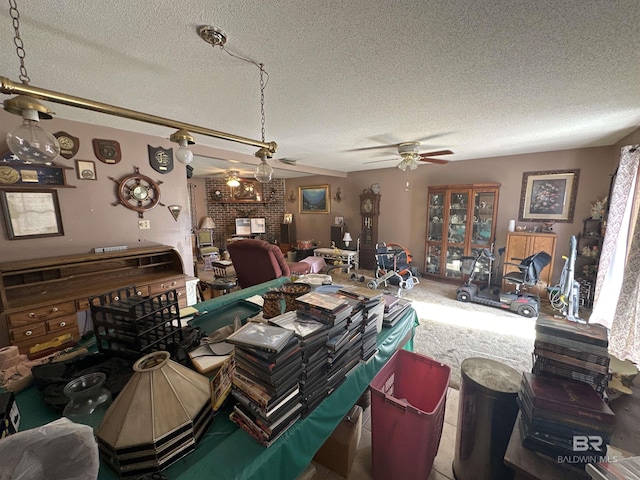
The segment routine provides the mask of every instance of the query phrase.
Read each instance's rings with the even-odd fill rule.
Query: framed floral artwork
[[[579,176],[579,169],[542,172],[524,172],[523,175],[519,215],[519,221],[572,223],[574,214]]]

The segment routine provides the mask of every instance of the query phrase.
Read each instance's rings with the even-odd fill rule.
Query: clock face
[[[365,212],[371,212],[373,209],[373,204],[371,200],[371,199],[368,198],[364,200],[362,206],[362,210]]]
[[[131,189],[130,194],[131,192],[131,197],[135,199],[135,200],[142,201],[148,198],[149,196],[149,191],[145,186],[141,185],[138,185]]]

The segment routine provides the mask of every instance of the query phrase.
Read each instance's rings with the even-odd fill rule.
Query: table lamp
[[[349,232],[345,232],[343,237],[342,239],[346,247],[348,247],[350,242],[352,241],[352,238]]]

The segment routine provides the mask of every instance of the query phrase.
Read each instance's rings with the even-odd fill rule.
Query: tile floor
[[[458,413],[459,391],[449,387],[447,394],[447,400],[445,408],[445,420],[440,444],[431,473],[427,480],[454,480],[452,465],[455,449],[456,427]],[[371,421],[370,407],[364,412],[362,433],[356,455],[348,480],[373,480],[371,453]],[[317,463],[313,462],[306,475],[302,475],[299,480],[340,480],[345,478]],[[310,475],[315,466],[315,475]]]

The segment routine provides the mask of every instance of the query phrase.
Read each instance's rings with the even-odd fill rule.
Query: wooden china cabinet
[[[500,184],[494,183],[451,185],[432,186],[428,188],[427,227],[425,245],[425,276],[446,279],[462,279],[461,264],[462,256],[475,256],[484,248],[490,249],[495,239],[495,228]],[[489,274],[488,266],[479,263],[476,267],[475,281],[486,281]]]

